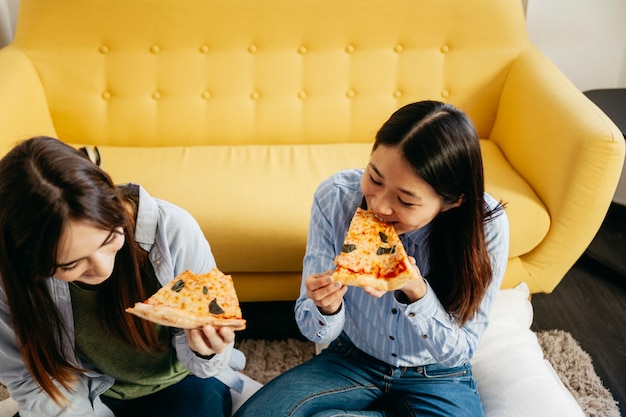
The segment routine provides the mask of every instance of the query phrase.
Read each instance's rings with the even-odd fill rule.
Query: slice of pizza
[[[207,325],[218,327],[231,327],[235,330],[241,330],[245,328],[246,321],[242,317],[240,306],[231,276],[223,273],[216,268],[205,274],[195,274],[188,270],[180,274],[145,301],[136,303],[134,307],[127,308],[126,311],[144,319],[166,326],[188,329],[192,329]]]
[[[391,291],[401,287],[410,280],[419,277],[409,260],[405,250],[392,224],[377,219],[371,210],[364,210],[358,207],[348,229],[340,254],[335,259],[336,269],[333,274],[333,279],[346,285],[365,287],[369,286],[378,290]]]

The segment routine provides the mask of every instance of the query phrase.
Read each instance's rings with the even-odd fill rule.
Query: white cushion
[[[560,380],[548,361],[544,357],[535,334],[529,329],[534,315],[527,285],[523,283],[514,288],[500,290],[496,298],[490,324],[483,335],[478,349],[471,363],[485,411],[485,417],[586,417],[574,398]]]
[[[232,414],[234,414],[247,399],[259,389],[261,388],[262,384],[252,379],[246,375],[238,371],[239,376],[241,377],[244,382],[244,386],[242,392],[238,393],[231,389],[232,403]]]
[[[0,417],[12,417],[18,410],[18,404],[11,398],[7,398],[7,399],[0,401]]]

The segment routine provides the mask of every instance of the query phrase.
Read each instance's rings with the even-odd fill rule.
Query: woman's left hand
[[[405,293],[410,302],[416,301],[422,298],[427,292],[428,288],[424,279],[421,274],[421,272],[417,266],[415,258],[409,255],[409,260],[415,269],[418,274],[418,278],[411,280],[404,285],[400,290]]]
[[[424,296],[427,291],[427,286],[417,266],[414,257],[410,256],[409,255],[408,259],[415,269],[419,276],[418,278],[408,281],[400,290],[404,292],[407,296],[410,302],[416,301],[420,299]],[[364,287],[365,292],[374,297],[379,298],[383,296],[387,292],[382,290],[377,290],[369,286]]]
[[[210,356],[210,355],[223,352],[227,346],[234,342],[235,336],[233,329],[226,327],[217,328],[209,325],[207,325],[197,329],[185,329],[185,332],[189,346],[195,353],[204,356]]]

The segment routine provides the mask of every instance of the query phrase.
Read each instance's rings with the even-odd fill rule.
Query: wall
[[[16,19],[19,0],[0,0],[0,48],[4,46],[10,42],[14,33],[15,23]]]
[[[527,9],[527,27],[530,38],[573,82],[582,91],[601,88],[626,88],[626,0],[528,0]]]

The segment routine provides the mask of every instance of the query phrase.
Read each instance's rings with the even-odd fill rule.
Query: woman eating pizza
[[[301,332],[312,342],[330,345],[314,358],[280,375],[252,396],[237,413],[236,417],[295,416],[480,416],[484,414],[470,362],[488,322],[494,299],[501,284],[508,258],[509,238],[508,220],[501,204],[485,192],[481,151],[476,130],[467,115],[453,106],[431,100],[405,105],[390,116],[377,133],[367,168],[341,171],[321,183],[314,194],[300,296],[296,303],[295,316]],[[409,260],[410,277],[374,288],[374,282],[399,278],[404,268],[403,257]],[[391,224],[401,243],[393,245],[389,232],[380,232],[376,222]]]
[[[231,416],[231,389],[241,390],[243,383],[236,372],[246,364],[243,354],[234,348],[234,333],[231,328],[206,326],[191,330],[156,325],[126,312],[126,308],[144,300],[185,270],[203,274],[216,267],[210,246],[196,221],[183,209],[150,196],[141,186],[130,184],[116,187],[106,173],[77,150],[53,138],[37,137],[18,144],[0,162],[0,379],[18,403],[20,416],[220,416]]]

